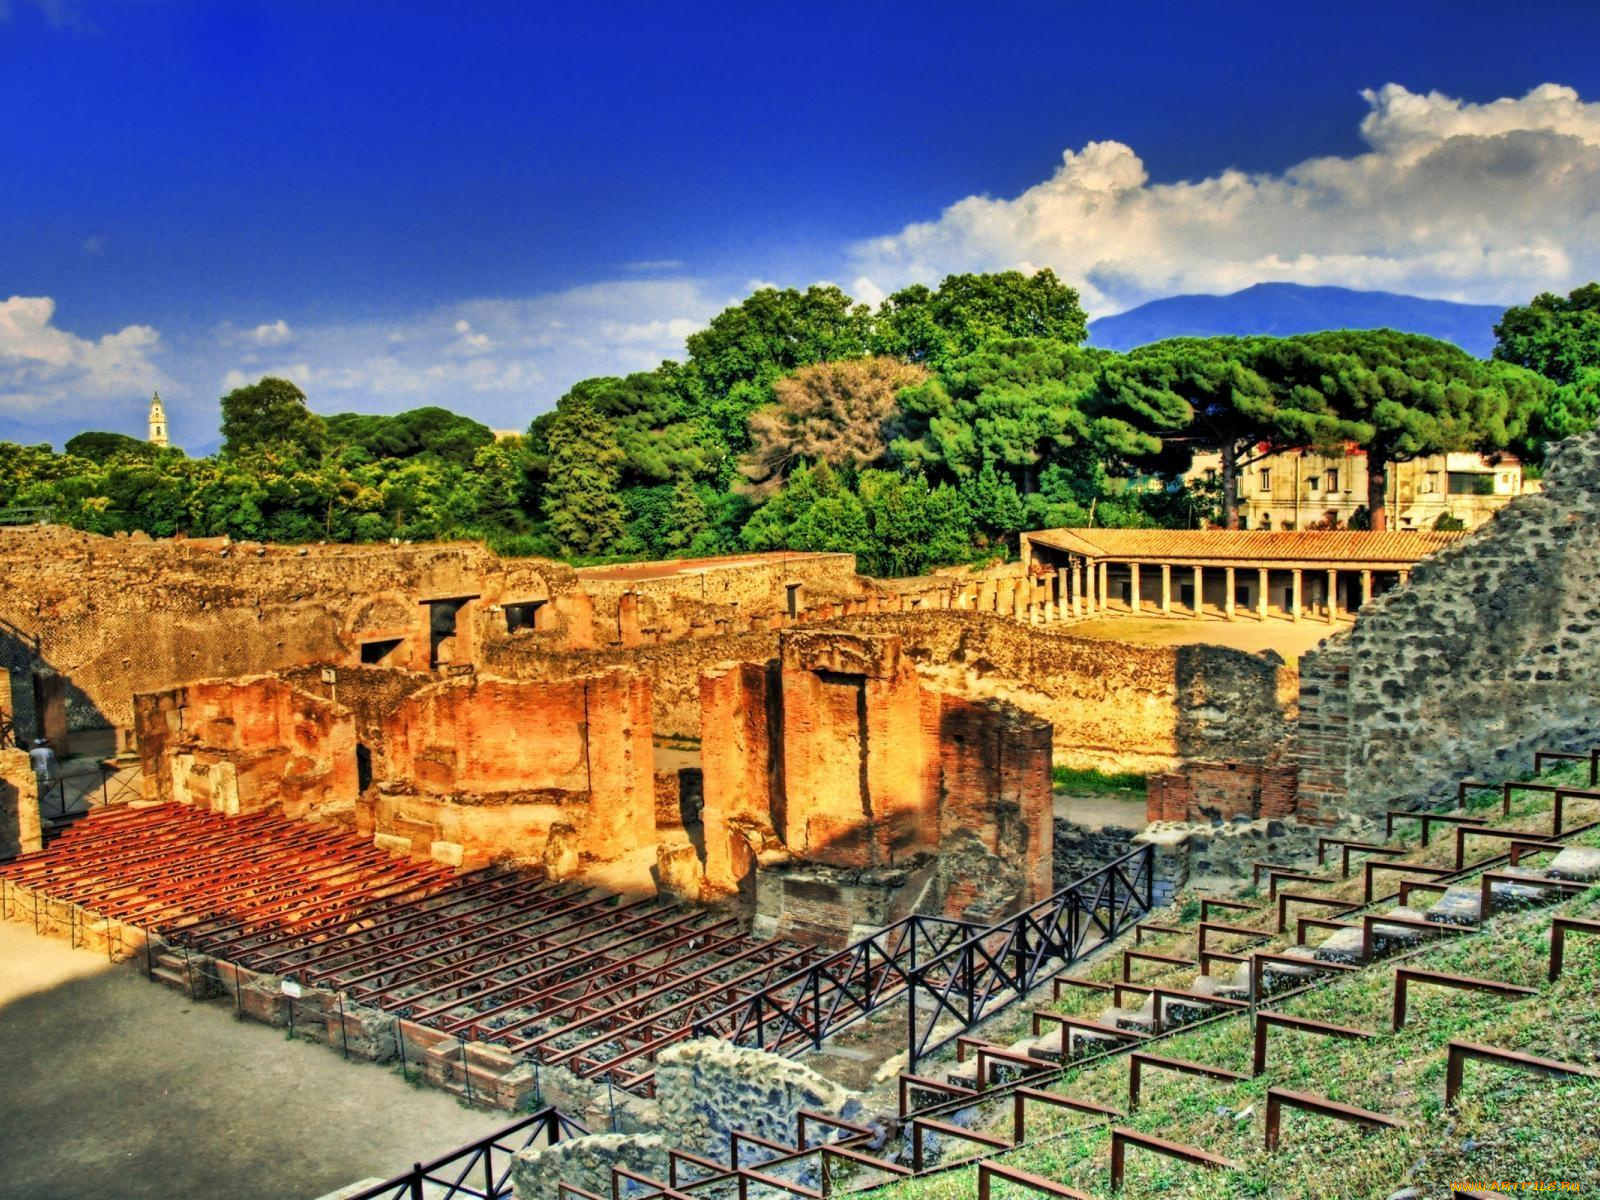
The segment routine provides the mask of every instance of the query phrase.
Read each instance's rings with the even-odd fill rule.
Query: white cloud
[[[234,326],[231,322],[225,322],[216,328],[215,333],[218,341],[226,345],[235,346],[271,348],[285,345],[294,339],[295,331],[286,320],[280,318],[274,321],[261,323],[253,327],[242,328]]]
[[[148,325],[131,325],[96,339],[82,337],[55,325],[55,302],[52,298],[13,296],[0,303],[0,414],[21,420],[42,416],[100,417],[106,400],[145,396],[154,388],[168,386],[166,377],[151,358],[160,348],[160,334]]]
[[[297,327],[294,332],[295,356],[274,362],[240,348],[215,368],[223,392],[270,374],[291,379],[306,392],[313,407],[324,413],[349,408],[383,412],[437,403],[499,427],[519,427],[552,404],[576,379],[652,369],[665,358],[683,355],[685,337],[699,329],[721,307],[693,280],[641,280],[602,283],[528,298],[484,299],[449,304],[400,319]]]
[[[854,246],[858,294],[959,271],[1050,267],[1081,292],[1091,312],[1107,313],[1156,296],[1192,291],[1223,292],[1267,280],[1392,290],[1459,300],[1505,302],[1600,276],[1600,104],[1585,103],[1573,89],[1546,83],[1521,98],[1475,104],[1391,84],[1363,94],[1370,107],[1360,127],[1368,150],[1355,156],[1311,158],[1280,173],[1248,174],[1231,168],[1197,181],[1154,185],[1134,149],[1110,140],[1067,151],[1054,176],[1011,199],[967,196],[933,219]]]
[[[639,272],[675,271],[682,269],[685,264],[681,259],[660,259],[658,260],[637,260],[623,264],[623,270]]]
[[[286,343],[294,337],[293,331],[286,321],[281,318],[273,322],[260,324],[245,335],[248,340],[259,346],[274,346]]]

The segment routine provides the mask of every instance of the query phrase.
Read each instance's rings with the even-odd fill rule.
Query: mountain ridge
[[[1388,328],[1447,340],[1480,357],[1488,357],[1494,346],[1493,328],[1506,306],[1467,304],[1388,292],[1286,283],[1259,283],[1230,294],[1189,294],[1166,297],[1090,322],[1088,344],[1107,349],[1124,350],[1172,337],[1259,334],[1283,336],[1332,329]]]

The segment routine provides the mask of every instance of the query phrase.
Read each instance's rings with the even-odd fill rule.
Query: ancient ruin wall
[[[838,942],[921,908],[988,921],[1051,892],[1051,732],[1049,723],[999,702],[942,695],[923,687],[896,635],[837,629],[784,632],[777,662],[721,665],[705,673],[703,688],[705,895],[755,888],[758,927],[807,940]]]
[[[1187,759],[1267,760],[1287,738],[1293,713],[1295,675],[1273,654],[1258,655],[1215,646],[1144,646],[1082,638],[985,614],[938,610],[853,616],[838,623],[842,629],[870,629],[897,634],[924,681],[936,690],[973,699],[997,699],[1049,721],[1054,726],[1054,752],[1057,763],[1108,770],[1160,771]]]
[[[352,809],[358,789],[355,725],[347,708],[297,690],[276,677],[262,676],[244,679],[202,681],[133,698],[147,797],[193,804],[232,816],[276,806],[294,818],[321,808]]]
[[[26,752],[12,748],[0,748],[0,860],[40,850],[42,843],[41,819],[36,780]]]
[[[1386,594],[1365,608],[1353,627],[1302,663],[1302,725],[1294,748],[1308,802],[1372,814],[1396,801],[1449,799],[1461,776],[1500,778],[1527,766],[1535,748],[1586,748],[1593,743],[1600,705],[1600,472],[1600,433],[1561,442],[1549,460],[1542,493],[1520,497],[1474,534],[1415,568],[1409,586]]]
[[[0,665],[11,672],[20,720],[31,730],[33,719],[28,673],[47,665],[68,682],[68,723],[72,728],[133,727],[133,694],[166,690],[194,679],[244,676],[311,663],[358,661],[361,643],[387,637],[401,638],[396,665],[428,666],[426,598],[476,596],[463,627],[472,646],[505,635],[501,601],[562,600],[577,587],[571,568],[542,560],[501,560],[477,543],[383,546],[279,547],[200,539],[108,538],[56,528],[0,529],[0,573],[8,585],[0,594]],[[567,639],[546,620],[550,638]]]

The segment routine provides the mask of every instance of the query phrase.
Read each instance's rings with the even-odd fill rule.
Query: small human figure
[[[44,793],[56,774],[58,763],[54,750],[45,738],[37,738],[29,752],[29,759],[37,780],[40,794]]]

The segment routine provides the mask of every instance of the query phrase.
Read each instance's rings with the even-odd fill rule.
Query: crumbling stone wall
[[[1059,890],[1122,857],[1133,849],[1132,841],[1137,831],[1133,829],[1109,825],[1090,827],[1059,818],[1054,821],[1053,855],[1055,887]]]
[[[293,818],[320,809],[351,809],[358,793],[358,775],[354,721],[348,709],[298,690],[274,676],[260,676],[235,680],[210,680],[134,697],[135,717],[147,797],[193,804],[233,816],[276,806]]]
[[[26,752],[13,748],[0,748],[0,860],[40,850],[42,832],[36,780]]]
[[[541,860],[556,878],[580,874],[623,890],[650,890],[656,837],[649,680],[638,673],[619,669],[559,682],[505,680],[464,675],[431,683],[401,700],[385,730],[387,778],[363,798],[360,830],[373,832],[380,844],[472,867],[503,856]]]
[[[998,702],[941,695],[923,688],[897,636],[851,630],[784,631],[776,663],[722,664],[703,677],[705,895],[715,896],[755,886],[758,928],[815,941],[838,942],[921,908],[987,921],[1051,893],[1051,732],[1048,723]]]
[[[763,1051],[733,1046],[719,1039],[703,1038],[667,1048],[657,1058],[654,1111],[629,1113],[633,1133],[600,1133],[518,1153],[511,1172],[517,1200],[556,1200],[557,1184],[564,1181],[599,1195],[611,1195],[613,1164],[659,1180],[667,1178],[667,1148],[681,1149],[718,1161],[727,1161],[728,1135],[735,1129],[784,1144],[794,1144],[797,1114],[804,1109],[866,1126],[874,1123],[859,1094],[832,1082],[799,1063]],[[797,1181],[815,1189],[820,1182],[814,1165],[803,1164]]]
[[[0,571],[8,585],[0,594],[0,664],[9,670],[23,727],[33,729],[30,673],[46,666],[67,679],[67,718],[72,728],[133,727],[133,694],[171,689],[192,679],[245,676],[307,664],[360,662],[362,644],[399,639],[392,662],[405,666],[428,665],[428,598],[477,596],[466,612],[465,640],[479,650],[500,640],[570,642],[566,622],[547,618],[542,629],[508,632],[504,603],[523,601],[557,608],[578,586],[571,568],[543,560],[502,560],[478,543],[409,545],[283,547],[203,539],[109,538],[57,528],[0,529]]]
[[[1364,608],[1354,626],[1309,657],[1303,668],[1302,722],[1294,750],[1302,775],[1302,804],[1372,814],[1401,800],[1447,801],[1462,776],[1501,778],[1527,765],[1538,748],[1586,749],[1593,744],[1600,707],[1600,554],[1600,439],[1600,432],[1563,441],[1548,459],[1543,492],[1519,497],[1473,534],[1416,567],[1407,586],[1385,594]]]
[[[1269,765],[1231,761],[1217,762],[1190,762],[1178,771],[1149,777],[1147,784],[1147,817],[1148,821],[1194,822],[1239,817],[1314,821],[1322,819],[1317,811],[1297,811],[1297,769],[1294,765]]]
[[[1265,761],[1288,736],[1294,714],[1296,676],[1275,653],[1254,654],[1215,646],[1142,646],[1075,637],[1046,626],[1031,626],[980,612],[923,610],[850,617],[839,627],[897,634],[925,683],[940,691],[973,699],[999,699],[1052,724],[1056,761],[1065,765],[1145,772],[1167,770],[1188,759]]]

